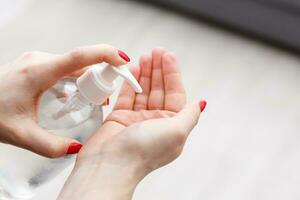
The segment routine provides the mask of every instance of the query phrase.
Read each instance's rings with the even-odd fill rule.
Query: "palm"
[[[151,55],[145,55],[141,57],[139,65],[131,69],[133,74],[139,82],[143,90],[143,94],[136,94],[129,84],[124,83],[113,111],[107,118],[101,129],[101,133],[106,132],[110,135],[113,135],[121,131],[128,126],[134,123],[140,122],[145,120],[172,116],[177,112],[182,109],[186,102],[186,98],[184,88],[181,80],[177,61],[174,55],[165,51],[165,50],[156,48],[153,51]]]

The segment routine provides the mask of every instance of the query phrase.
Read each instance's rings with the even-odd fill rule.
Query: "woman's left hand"
[[[174,54],[160,48],[156,48],[149,54],[141,57],[139,66],[131,68],[131,70],[143,89],[143,94],[136,94],[129,84],[125,82],[121,90],[113,112],[106,118],[105,122],[99,129],[84,145],[78,155],[75,167],[64,188],[59,198],[60,200],[67,199],[108,199],[112,200],[117,199],[127,200],[131,199],[134,190],[139,181],[152,171],[171,162],[180,155],[189,134],[198,122],[201,113],[207,104],[203,101],[186,104],[186,95],[182,82],[176,57]]]
[[[21,147],[29,150],[44,156],[53,158],[61,156],[67,153],[76,153],[72,150],[72,146],[81,144],[77,141],[70,138],[66,138],[50,133],[38,126],[37,121],[37,111],[40,97],[42,93],[56,83],[59,79],[72,74],[80,74],[87,66],[98,63],[106,62],[112,65],[117,66],[127,63],[128,59],[124,53],[109,45],[104,44],[76,48],[67,53],[60,55],[51,54],[42,52],[33,52],[25,53],[16,60],[1,68],[0,75],[1,84],[0,85],[0,142],[6,143]]]

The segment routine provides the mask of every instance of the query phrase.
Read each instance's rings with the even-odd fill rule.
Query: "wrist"
[[[59,200],[68,199],[75,199],[80,197],[80,200],[91,199],[108,199],[112,200],[117,199],[131,199],[134,191],[138,183],[142,180],[146,173],[138,163],[118,160],[116,163],[113,159],[107,160],[101,160],[103,161],[88,159],[90,160],[84,160],[84,162],[77,162],[71,174],[62,191]]]

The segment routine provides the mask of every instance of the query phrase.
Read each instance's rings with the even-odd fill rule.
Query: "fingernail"
[[[119,56],[127,62],[130,62],[130,59],[127,55],[127,54],[120,50],[118,50],[118,52]]]
[[[106,106],[109,105],[109,101],[110,102],[109,98],[105,98],[107,99],[102,103],[102,106]]]
[[[206,107],[207,103],[205,100],[201,100],[199,103],[200,110],[201,112],[204,111],[205,107]]]
[[[68,154],[74,154],[78,153],[82,146],[82,144],[78,143],[71,143],[68,148],[67,153]]]

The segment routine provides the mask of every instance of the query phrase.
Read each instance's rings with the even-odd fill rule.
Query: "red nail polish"
[[[205,100],[201,100],[199,103],[200,110],[201,112],[204,111],[205,107],[206,107],[207,103]]]
[[[118,52],[119,56],[127,62],[130,62],[130,59],[127,55],[127,54],[120,50],[118,50]]]
[[[109,105],[109,98],[105,98],[107,99],[100,105],[105,106]]]
[[[78,143],[71,143],[68,148],[67,153],[68,154],[74,154],[78,153],[82,146],[82,144]]]

